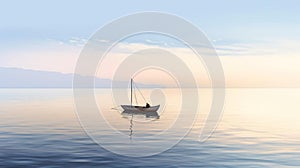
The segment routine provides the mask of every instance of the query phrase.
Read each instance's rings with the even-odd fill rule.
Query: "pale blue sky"
[[[256,0],[247,2],[230,0],[228,1],[141,1],[137,0],[129,1],[117,1],[113,0],[104,2],[86,1],[77,2],[73,1],[57,1],[59,0],[43,1],[32,0],[24,1],[13,1],[2,1],[0,7],[0,20],[1,48],[6,47],[15,47],[15,43],[19,43],[49,39],[53,39],[66,41],[73,37],[87,38],[100,27],[106,23],[121,16],[140,11],[161,11],[176,14],[185,18],[198,26],[207,34],[210,39],[222,42],[235,42],[268,41],[284,39],[300,40],[300,1],[273,1],[275,0],[263,1]]]

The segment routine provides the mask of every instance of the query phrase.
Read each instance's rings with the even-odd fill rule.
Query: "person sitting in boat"
[[[150,104],[148,103],[147,102],[145,107],[147,108],[150,108]]]

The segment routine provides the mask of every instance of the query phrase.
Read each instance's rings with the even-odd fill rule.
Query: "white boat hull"
[[[148,107],[140,106],[123,105],[122,105],[120,106],[122,107],[124,111],[128,111],[138,113],[144,113],[153,112],[157,112],[158,108],[159,110],[160,105]]]

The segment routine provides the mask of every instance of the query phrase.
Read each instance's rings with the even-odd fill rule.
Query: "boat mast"
[[[131,77],[131,107],[132,105],[132,87],[133,79]]]

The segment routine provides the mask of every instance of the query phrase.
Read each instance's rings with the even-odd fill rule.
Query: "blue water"
[[[118,155],[108,151],[100,146],[89,138],[81,127],[76,117],[72,101],[72,93],[67,90],[17,90],[1,90],[0,103],[0,167],[15,167],[19,166],[26,167],[125,167],[300,167],[300,136],[299,128],[297,124],[299,120],[299,114],[289,113],[295,117],[283,119],[277,112],[273,113],[278,115],[273,118],[265,118],[260,114],[260,120],[247,116],[241,115],[244,108],[243,101],[229,107],[224,112],[223,120],[220,122],[218,127],[209,139],[204,142],[197,141],[198,131],[192,131],[179,143],[172,148],[162,153],[152,156],[135,158]],[[265,98],[286,94],[285,99],[300,95],[299,93],[282,91],[257,90],[254,92],[259,92],[264,93]],[[237,97],[247,95],[249,91],[235,91],[229,91],[231,96],[227,103],[229,103]],[[255,104],[257,100],[252,97],[248,97],[247,104]],[[260,109],[265,106],[264,110],[269,110],[274,108],[268,108],[269,104],[258,105]],[[286,110],[293,109],[300,110],[295,102],[295,106],[287,108]],[[282,112],[287,102],[280,106],[275,106],[277,110],[280,107]],[[102,130],[102,134],[109,134],[109,131]],[[275,120],[276,125],[268,120]],[[250,119],[240,120],[244,117]],[[145,146],[145,148],[151,148],[151,146]],[[236,112],[229,111],[235,109]],[[282,123],[277,122],[282,119]],[[259,115],[254,112],[253,115]]]

